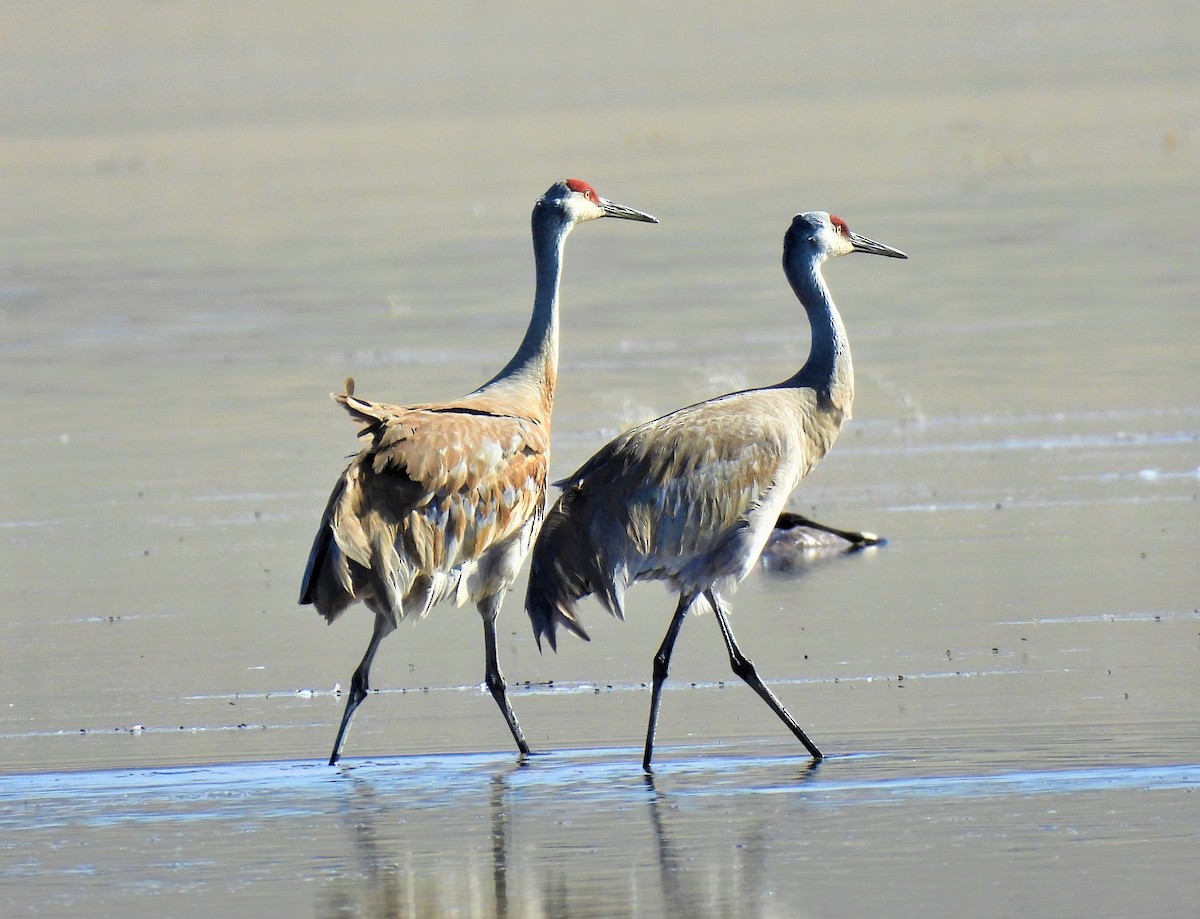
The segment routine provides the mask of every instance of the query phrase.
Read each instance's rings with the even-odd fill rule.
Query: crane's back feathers
[[[548,426],[533,418],[512,414],[512,408],[479,392],[452,403],[403,407],[365,401],[347,392],[332,396],[363,427],[358,436],[368,441],[343,472],[330,497],[311,551],[299,602],[313,604],[330,622],[357,599],[396,622],[410,614],[424,615],[434,603],[451,597],[459,604],[501,591],[511,584],[543,512],[549,442]]]

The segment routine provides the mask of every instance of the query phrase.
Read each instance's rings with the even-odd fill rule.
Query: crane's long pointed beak
[[[605,216],[654,223],[659,223],[658,219],[651,215],[615,203],[600,197],[599,202]]]
[[[879,243],[855,233],[850,233],[850,239],[855,251],[895,258],[908,259],[907,255],[899,250]]]

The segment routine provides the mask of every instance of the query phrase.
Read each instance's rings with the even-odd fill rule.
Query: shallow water
[[[1093,7],[1087,17],[1040,7],[925,5],[896,22],[867,9],[786,10],[767,3],[699,9],[687,20],[619,2],[544,20],[535,9],[366,7],[351,17],[296,3],[285,13],[129,2],[67,13],[29,6],[0,11],[0,477],[0,693],[0,894],[6,915],[631,915],[1156,915],[1194,905],[1200,698],[1200,401],[1196,378],[1200,46],[1184,3]],[[888,536],[887,547],[746,579],[731,604],[741,646],[829,758],[813,770],[771,713],[733,676],[710,616],[685,624],[665,697],[652,785],[639,772],[651,663],[673,600],[653,584],[631,591],[627,623],[586,607],[592,639],[539,656],[515,590],[502,614],[502,663],[535,757],[521,765],[485,688],[476,613],[444,607],[384,644],[340,770],[323,765],[370,622],[361,608],[331,628],[293,602],[314,526],[354,431],[325,396],[352,373],[365,397],[414,402],[464,393],[502,366],[521,335],[531,290],[527,215],[534,196],[562,175],[585,176],[607,197],[660,216],[660,227],[608,221],[578,229],[568,244],[553,471],[564,474],[622,427],[726,390],[781,379],[803,361],[809,334],[778,267],[781,236],[795,211],[828,208],[911,260],[842,259],[826,271],[850,333],[859,385],[853,423],[793,500],[797,511]]]
[[[1084,757],[1067,766],[1034,755],[973,768],[929,748],[832,757],[811,770],[781,748],[758,743],[748,755],[713,746],[681,749],[652,781],[630,766],[638,750],[562,751],[517,766],[507,754],[454,754],[362,761],[336,771],[313,763],[282,762],[10,777],[5,784],[5,833],[10,839],[5,883],[55,913],[101,904],[106,914],[213,915],[263,909],[274,915],[731,915],[910,914],[917,912],[1002,916],[1031,911],[1050,915],[1141,914],[1148,903],[1185,910],[1200,890],[1193,873],[1197,767],[1153,765],[1128,756],[1122,766]],[[1178,883],[1164,895],[1160,878],[1173,875]]]

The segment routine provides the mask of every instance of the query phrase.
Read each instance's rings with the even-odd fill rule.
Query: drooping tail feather
[[[544,636],[552,649],[557,650],[557,630],[560,625],[587,641],[590,637],[577,617],[576,602],[593,593],[598,582],[597,560],[575,510],[581,494],[573,488],[564,493],[545,519],[531,555],[531,565],[525,604],[540,650]]]
[[[334,537],[332,524],[336,509],[343,496],[346,486],[346,478],[343,473],[331,494],[312,545],[303,578],[298,602],[303,605],[312,604],[330,623],[355,601],[348,561],[344,556]]]
[[[349,476],[353,463],[339,478],[330,496],[314,539],[302,581],[299,605],[313,605],[330,623],[357,600],[354,587],[351,560],[346,558],[334,535],[335,523],[339,516],[339,505],[345,500],[350,481]],[[353,377],[346,377],[343,393],[331,393],[330,397],[344,408],[352,417],[366,425],[360,435],[373,433],[381,421],[378,416],[370,413],[372,404],[353,398],[355,382]]]
[[[339,515],[339,507],[346,498],[350,482],[351,465],[339,478],[330,496],[314,539],[303,577],[299,601],[301,605],[312,604],[330,623],[357,600],[351,566],[356,563],[345,556],[335,537],[334,530],[338,517],[344,517],[353,523],[355,514]],[[347,376],[342,393],[330,393],[331,398],[340,405],[356,420],[364,424],[360,436],[375,436],[382,422],[382,416],[372,403],[354,398],[355,380]],[[355,531],[356,542],[365,541],[365,534]],[[360,564],[369,564],[364,556]],[[368,552],[364,546],[362,553]]]

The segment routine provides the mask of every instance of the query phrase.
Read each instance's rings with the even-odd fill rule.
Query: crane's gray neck
[[[558,297],[565,240],[572,225],[546,213],[541,206],[534,208],[532,223],[535,266],[535,293],[532,315],[523,339],[514,355],[501,371],[479,390],[494,390],[499,387],[529,390],[528,395],[539,397],[547,416],[551,407],[556,380],[559,339],[558,312]]]
[[[821,273],[819,260],[799,258],[799,253],[786,252],[784,259],[784,268],[792,288],[806,310],[811,329],[811,344],[809,356],[798,372],[786,381],[785,385],[812,388],[849,416],[854,390],[853,369],[848,339],[840,316]]]

